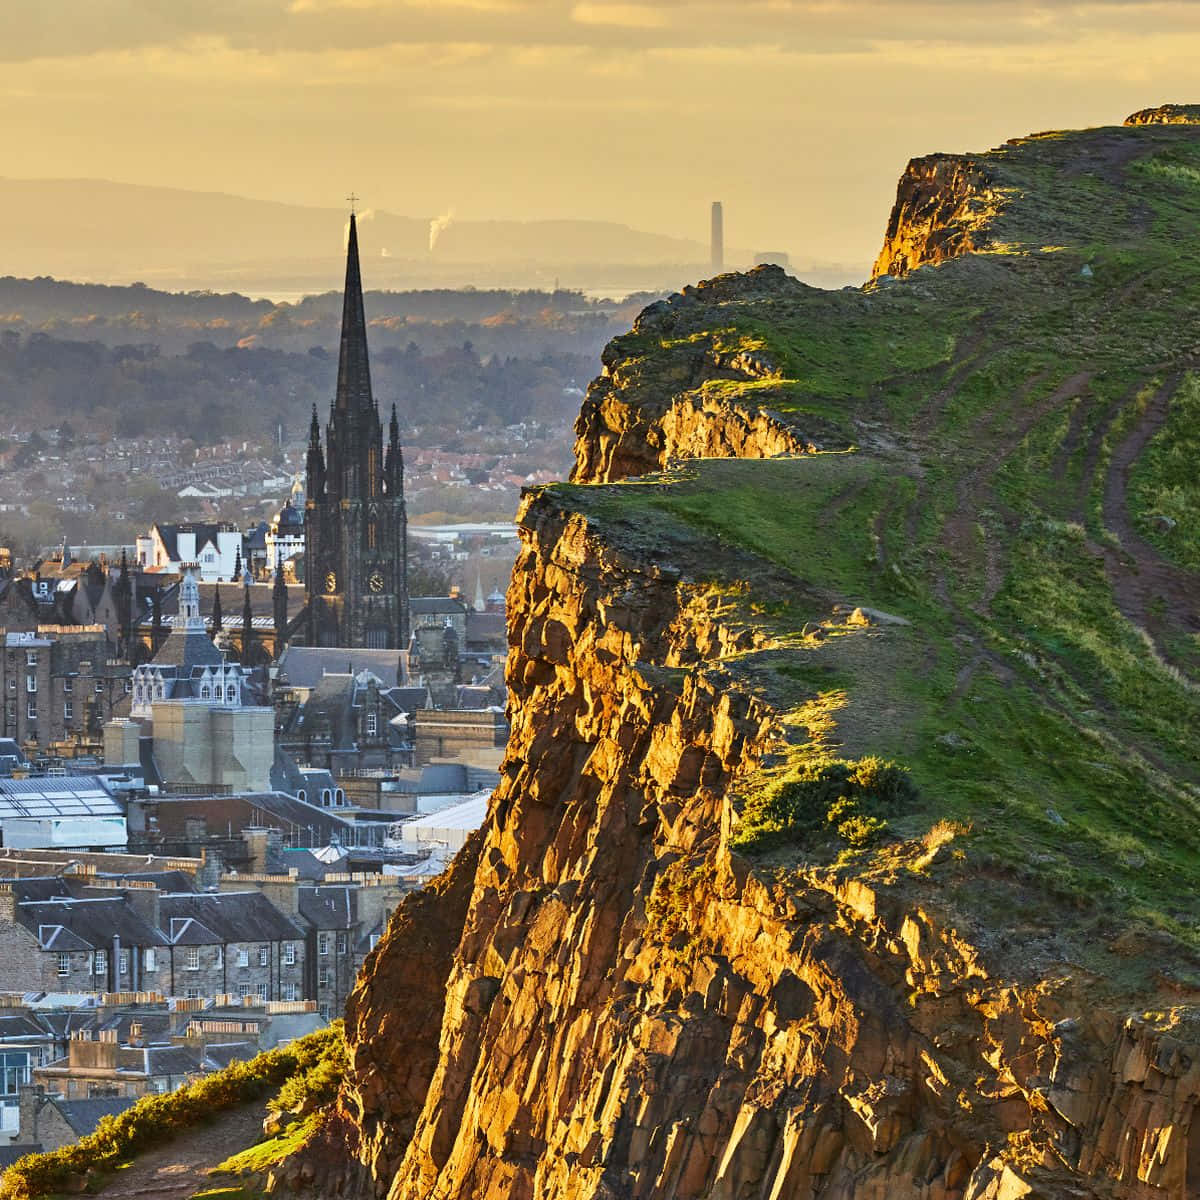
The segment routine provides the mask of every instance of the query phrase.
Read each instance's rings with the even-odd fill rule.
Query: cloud
[[[584,25],[614,26],[639,29],[662,28],[668,24],[667,14],[660,8],[640,4],[618,3],[609,3],[601,1],[577,3],[571,11],[571,20]]]

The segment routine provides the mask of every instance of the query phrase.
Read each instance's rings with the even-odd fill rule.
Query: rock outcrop
[[[816,294],[774,268],[716,280],[647,309],[631,333],[610,345],[577,425],[575,484],[528,493],[519,518],[522,545],[508,594],[511,738],[485,826],[433,888],[406,901],[365,969],[347,1012],[351,1067],[342,1095],[309,1145],[275,1174],[275,1193],[416,1200],[1180,1200],[1200,1194],[1200,1039],[1194,954],[1080,895],[1034,868],[1067,862],[1029,847],[1035,834],[1059,850],[1086,831],[1054,810],[1028,764],[1051,757],[1065,778],[1075,739],[1106,806],[1194,813],[1195,783],[1170,741],[1116,741],[1077,654],[1060,659],[1049,633],[1023,642],[1017,601],[999,619],[1007,553],[1026,553],[1037,536],[1070,564],[1074,619],[1109,561],[1068,509],[1009,511],[1026,497],[999,489],[995,473],[1050,420],[1058,432],[1035,459],[1101,464],[1104,423],[1091,427],[1082,398],[1094,374],[1062,361],[1090,336],[1109,355],[1120,329],[1104,325],[1103,270],[1080,282],[1079,261],[1050,258],[952,274],[941,302],[954,313],[991,303],[986,331],[941,336],[904,282],[847,297]],[[741,856],[733,834],[755,782],[825,719],[803,708],[814,696],[836,709],[856,671],[872,700],[839,733],[842,752],[902,727],[929,741],[944,712],[971,701],[971,718],[1029,688],[1029,745],[1011,752],[1032,799],[1018,814],[1019,869],[1000,854],[1013,792],[979,810],[989,848],[966,851],[970,829],[951,820],[901,831],[873,854]],[[996,246],[995,221],[1010,200],[1007,166],[938,156],[914,162],[903,179],[876,274],[897,275]],[[821,539],[780,543],[758,505],[743,540],[715,517],[747,479],[723,474],[726,490],[686,494],[687,526],[642,500],[673,488],[671,464],[696,458],[772,459],[793,496],[816,496],[817,467],[838,479],[798,519],[869,535],[836,574]],[[883,457],[814,454],[845,435],[834,423],[818,430],[821,392],[839,386],[809,340],[759,337],[760,327],[806,328],[832,311],[849,383],[837,393]],[[1018,309],[1004,335],[1020,346],[1020,386],[1001,387],[998,317],[1015,296],[1049,296],[1053,321]],[[978,771],[1003,771],[1002,755],[955,731],[937,738],[948,775],[978,751]],[[1165,130],[1162,142],[1088,142],[1089,160],[1114,173],[1148,146],[1179,146]],[[900,700],[888,691],[891,668],[922,680],[940,672],[946,687]],[[1148,606],[1133,645],[1157,683],[1170,676],[1153,645]],[[1002,404],[980,445],[962,441],[963,411],[992,418],[983,403]],[[1157,607],[1186,593],[1188,575],[1160,563]],[[1187,332],[1153,346],[1151,368],[1193,353]],[[863,588],[900,601],[920,591],[911,620],[890,618]],[[879,499],[868,518],[837,524],[874,487]],[[1121,815],[1118,861],[1146,863],[1127,848],[1134,825]],[[1064,465],[1038,485],[1056,501],[1070,477]],[[989,671],[997,686],[968,698],[974,678]],[[902,430],[879,430],[890,410],[907,417]],[[1187,900],[1162,922],[1183,930]],[[796,659],[798,645],[840,657]],[[1116,799],[1109,779],[1139,781]],[[1192,694],[1177,670],[1174,704]]]
[[[912,160],[901,178],[883,245],[872,271],[873,277],[902,276],[921,265],[934,264],[987,248],[991,243],[992,226],[1002,195],[993,174],[982,164],[959,156],[934,155]]]

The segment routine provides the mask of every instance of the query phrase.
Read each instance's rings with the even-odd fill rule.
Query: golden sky
[[[0,83],[5,149],[0,174],[24,178],[87,177],[218,191],[324,206],[355,190],[369,207],[424,217],[452,208],[460,218],[599,218],[706,240],[709,200],[725,201],[728,245],[790,251],[796,259],[868,264],[878,248],[898,175],[909,157],[938,150],[980,149],[1032,130],[1119,122],[1129,111],[1155,103],[1200,101],[1200,2],[984,0],[660,0],[651,4],[613,0],[58,0],[44,5],[3,0]]]

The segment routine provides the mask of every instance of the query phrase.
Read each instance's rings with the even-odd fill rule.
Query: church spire
[[[310,430],[310,436],[306,464],[307,472],[306,491],[307,497],[316,500],[322,499],[325,491],[326,469],[325,457],[322,450],[320,424],[316,405],[314,402]]]
[[[370,382],[366,330],[355,214],[350,215],[342,325],[335,407],[345,410],[374,409]]]

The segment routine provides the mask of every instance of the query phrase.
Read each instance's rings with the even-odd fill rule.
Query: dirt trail
[[[224,1114],[210,1124],[205,1124],[161,1147],[148,1151],[115,1176],[99,1193],[106,1200],[186,1200],[196,1192],[216,1185],[208,1178],[208,1171],[236,1152],[256,1143],[261,1137],[261,1124],[266,1112],[263,1103],[256,1102]]]
[[[1200,577],[1167,561],[1137,533],[1129,514],[1127,494],[1130,473],[1148,443],[1165,425],[1171,400],[1181,381],[1181,374],[1175,373],[1159,388],[1132,430],[1114,450],[1104,488],[1103,517],[1105,526],[1119,538],[1121,551],[1105,546],[1102,550],[1118,604],[1124,614],[1134,623],[1147,628],[1160,624],[1153,613],[1156,603],[1163,603],[1166,613],[1188,632],[1200,631]]]

